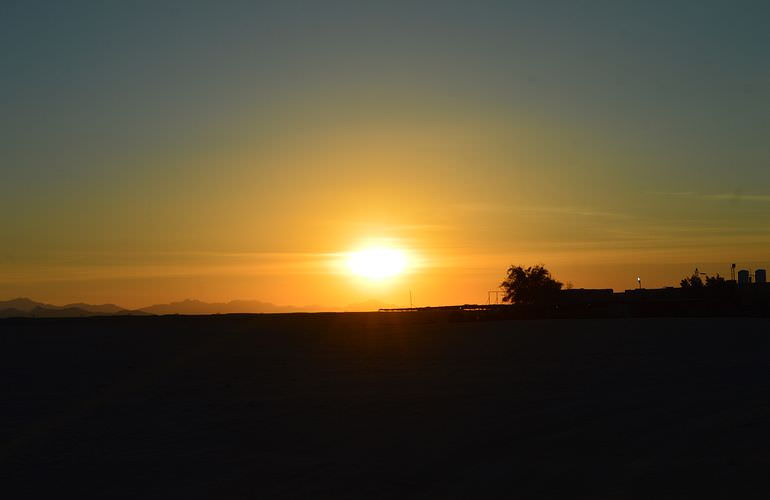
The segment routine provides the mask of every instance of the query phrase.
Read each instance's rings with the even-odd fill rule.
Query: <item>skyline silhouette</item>
[[[565,303],[624,302],[630,297],[635,301],[667,301],[696,298],[722,300],[727,306],[733,300],[750,295],[756,300],[765,301],[769,291],[765,268],[740,269],[733,263],[730,276],[724,277],[719,272],[707,273],[696,268],[692,273],[679,280],[678,285],[655,288],[642,287],[641,277],[637,277],[637,287],[618,291],[608,288],[593,288],[575,287],[573,282],[563,283],[555,279],[548,269],[539,264],[525,268],[521,266],[509,266],[506,277],[495,290],[487,291],[487,306],[504,303],[519,304],[533,303],[546,304]],[[233,299],[229,301],[212,303],[190,298],[169,303],[148,305],[132,308],[123,307],[115,304],[89,304],[81,302],[56,305],[39,302],[23,297],[7,300],[0,300],[0,317],[77,317],[107,315],[144,315],[189,314],[193,315],[224,314],[344,312],[355,312],[419,310],[437,308],[483,309],[484,301],[467,302],[461,306],[446,304],[429,304],[415,305],[413,292],[410,288],[408,303],[393,304],[372,298],[340,307],[316,304],[300,306],[288,304],[277,304],[256,300]],[[547,289],[540,291],[514,284],[525,282],[530,279],[544,283]],[[672,304],[669,313],[677,313],[677,306]]]

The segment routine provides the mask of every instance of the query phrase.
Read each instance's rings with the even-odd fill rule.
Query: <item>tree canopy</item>
[[[735,287],[735,282],[729,282],[723,277],[718,274],[711,276],[701,272],[696,268],[692,275],[684,278],[680,281],[684,296],[692,298],[701,298],[705,297],[716,298],[724,298],[734,291]],[[705,280],[701,277],[705,275]]]
[[[692,275],[688,277],[683,278],[680,283],[680,287],[687,289],[700,289],[704,287],[703,281],[697,268],[696,268]]]
[[[707,276],[705,284],[706,287],[712,289],[719,289],[726,288],[727,284],[726,280],[717,273],[716,276]]]
[[[506,279],[499,285],[506,291],[503,302],[531,304],[547,302],[553,300],[562,288],[563,284],[552,278],[550,272],[542,265],[538,265],[525,268],[522,266],[512,266],[508,268]]]

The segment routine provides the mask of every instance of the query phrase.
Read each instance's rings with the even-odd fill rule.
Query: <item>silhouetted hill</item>
[[[28,298],[19,298],[6,301],[0,301],[0,318],[17,317],[76,317],[106,315],[147,315],[147,312],[129,310],[113,304],[108,304],[94,305],[83,303],[76,303],[60,306],[38,302],[32,300]]]
[[[74,303],[72,304],[68,304],[59,308],[64,309],[69,309],[73,308],[82,309],[93,313],[114,314],[127,312],[128,310],[114,304],[108,304],[94,305],[83,303]]]
[[[73,317],[103,315],[168,315],[172,314],[191,315],[226,314],[281,313],[336,311],[356,312],[375,311],[382,308],[392,308],[397,306],[385,302],[373,299],[347,305],[343,308],[314,305],[301,306],[281,305],[255,300],[234,300],[227,302],[217,302],[211,303],[193,299],[149,306],[135,310],[130,310],[114,304],[104,304],[96,305],[84,303],[72,303],[61,306],[39,302],[26,298],[18,298],[0,302],[0,318],[15,317]]]
[[[299,312],[308,311],[308,308],[303,308],[292,306],[280,306],[272,303],[253,300],[234,300],[229,302],[213,303],[209,303],[198,300],[190,299],[164,304],[159,304],[141,308],[140,311],[158,315],[173,314],[188,314],[192,315],[211,314],[246,313],[276,313]]]
[[[304,312],[339,311],[340,307],[324,307],[316,305],[305,306],[277,305],[273,303],[254,300],[235,300],[227,302],[210,303],[194,299],[186,299],[186,300],[164,304],[157,304],[139,309],[148,313],[159,315],[176,314],[203,315],[207,314],[256,313],[281,313]],[[376,311],[381,308],[388,308],[396,306],[381,301],[373,299],[357,303],[350,304],[341,309],[347,312]]]
[[[32,317],[82,317],[93,316],[94,313],[78,308],[62,308],[52,309],[41,307],[36,307],[28,313]]]
[[[37,307],[41,307],[53,309],[55,306],[34,301],[28,298],[18,298],[5,301],[0,301],[0,310],[11,309],[15,309],[19,311],[27,312],[31,311]]]

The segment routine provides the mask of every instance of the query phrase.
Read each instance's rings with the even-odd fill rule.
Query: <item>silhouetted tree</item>
[[[691,276],[683,278],[680,283],[681,287],[685,289],[691,289],[693,290],[698,289],[702,289],[704,286],[703,280],[701,279],[700,274],[697,267],[694,272]]]
[[[553,279],[549,271],[541,265],[526,268],[511,265],[507,271],[507,277],[500,285],[506,292],[502,301],[516,303],[541,303],[553,300],[561,289],[563,284]]]
[[[713,289],[722,289],[726,287],[727,283],[725,279],[718,274],[715,276],[707,276],[705,284],[706,288]]]
[[[693,299],[727,300],[734,296],[735,288],[735,282],[726,280],[718,274],[714,276],[709,276],[699,272],[700,271],[696,268],[692,275],[681,280],[682,293],[686,297]],[[700,277],[705,275],[705,280]]]

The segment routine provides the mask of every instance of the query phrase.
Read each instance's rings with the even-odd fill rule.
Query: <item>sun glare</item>
[[[406,267],[407,261],[405,253],[400,250],[388,248],[370,248],[350,253],[348,259],[348,266],[351,272],[358,276],[374,279],[388,278],[403,273]]]

